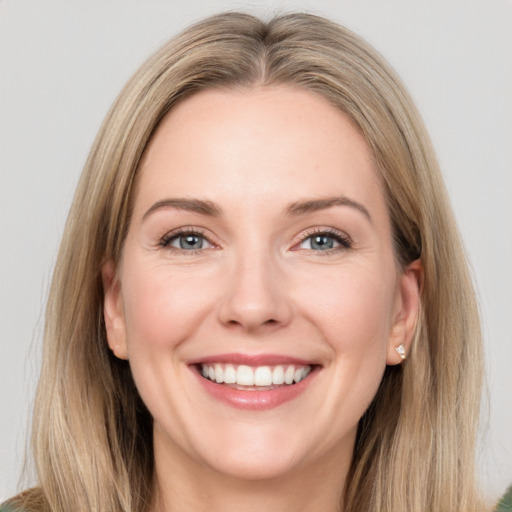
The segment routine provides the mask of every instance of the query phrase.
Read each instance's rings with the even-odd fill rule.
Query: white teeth
[[[295,371],[293,366],[290,366],[286,369],[284,377],[286,385],[287,384],[291,384],[293,383],[294,371]]]
[[[236,383],[237,380],[236,375],[236,371],[233,365],[229,364],[225,366],[224,373],[224,382],[228,384],[232,384]]]
[[[230,384],[234,384],[242,386],[255,386],[262,387],[279,386],[284,384],[289,385],[299,382],[307,377],[311,371],[311,366],[277,365],[273,367],[267,366],[252,367],[245,365],[238,366],[231,364],[214,363],[201,365],[201,374],[212,382]]]
[[[280,365],[274,368],[272,375],[272,383],[275,385],[279,385],[283,384],[285,380],[284,371],[283,367]]]
[[[224,371],[221,365],[219,364],[215,364],[214,368],[215,370],[215,379],[217,383],[223,383],[224,381]]]
[[[255,369],[254,376],[254,384],[257,386],[268,386],[272,385],[273,381],[272,376],[272,372],[268,366],[262,366],[264,367],[259,367]]]
[[[254,373],[252,369],[248,366],[240,365],[237,370],[237,384],[247,386],[254,386]]]

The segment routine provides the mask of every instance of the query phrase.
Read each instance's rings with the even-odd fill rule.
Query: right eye
[[[210,249],[214,247],[206,238],[202,233],[192,230],[187,231],[183,231],[176,233],[177,232],[170,233],[163,237],[160,243],[160,247],[169,248],[178,252],[189,252],[194,253],[206,249]]]

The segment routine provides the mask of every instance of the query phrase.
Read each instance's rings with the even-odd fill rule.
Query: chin
[[[213,429],[208,432],[203,428],[200,432],[196,432],[199,436],[194,439],[189,438],[189,447],[195,460],[217,473],[228,477],[246,480],[265,480],[283,477],[295,469],[302,463],[307,463],[306,459],[311,452],[308,439],[300,435],[290,436],[290,428],[283,428],[283,425],[256,424],[250,425],[242,423],[238,423],[231,426],[225,424],[222,429]]]
[[[296,457],[283,457],[283,454],[255,452],[253,455],[246,453],[242,456],[238,455],[234,453],[223,456],[222,460],[217,459],[211,463],[210,468],[221,475],[231,478],[249,481],[257,481],[277,479],[284,477],[297,469]]]

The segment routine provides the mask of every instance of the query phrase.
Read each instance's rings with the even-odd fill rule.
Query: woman
[[[26,510],[219,510],[432,511],[484,511],[475,482],[474,451],[482,373],[482,350],[475,297],[459,239],[428,137],[405,89],[380,56],[353,33],[321,18],[303,14],[284,15],[265,23],[249,15],[228,12],[193,26],[162,48],[134,76],[114,104],[96,140],[79,185],[65,231],[48,304],[43,368],[36,401],[33,444],[40,485],[12,502]]]

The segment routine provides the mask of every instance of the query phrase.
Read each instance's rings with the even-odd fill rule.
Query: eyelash
[[[180,254],[186,254],[187,256],[191,256],[200,254],[206,249],[189,250],[176,248],[169,245],[175,240],[182,236],[196,236],[201,238],[205,240],[209,245],[216,246],[208,240],[203,231],[196,228],[180,228],[164,235],[160,240],[158,244],[159,247],[166,249],[173,253]]]
[[[347,235],[332,228],[315,228],[310,230],[309,230],[301,236],[297,244],[293,245],[298,248],[295,250],[300,250],[299,246],[309,239],[315,236],[325,236],[331,238],[340,245],[336,247],[322,251],[318,250],[317,251],[309,249],[320,255],[327,255],[352,248],[353,244],[352,240]]]
[[[325,236],[331,238],[336,242],[340,244],[339,246],[321,251],[322,250],[305,249],[322,255],[326,255],[352,248],[353,243],[351,239],[347,236],[338,231],[331,228],[314,228],[301,235],[300,239],[294,245],[292,250],[300,250],[300,245],[309,239],[315,236]],[[202,253],[205,249],[189,250],[172,247],[170,244],[181,236],[196,236],[202,238],[209,244],[215,247],[215,245],[206,237],[204,232],[196,228],[180,228],[164,235],[159,241],[158,246],[176,254],[197,255]]]

